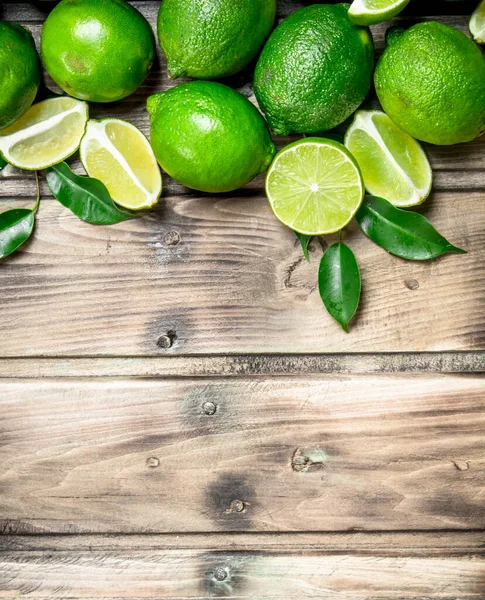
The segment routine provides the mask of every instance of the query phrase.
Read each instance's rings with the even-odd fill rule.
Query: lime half
[[[473,13],[470,20],[469,27],[471,33],[476,43],[485,44],[485,0],[482,0]]]
[[[345,144],[359,164],[368,193],[376,196],[383,197],[396,206],[403,207],[411,207],[422,203],[430,193],[432,184],[432,171],[423,149],[416,140],[396,126],[386,114],[380,111],[369,111],[359,110],[356,114],[353,122],[345,135]]]
[[[20,119],[0,133],[0,152],[7,162],[21,169],[30,170],[40,170],[59,163],[73,154],[79,147],[88,118],[88,103],[68,97],[57,97],[40,102],[31,106]]]
[[[381,23],[394,17],[400,13],[409,2],[411,0],[354,0],[350,7],[348,14],[352,22],[359,25],[371,25]]]
[[[331,140],[322,138],[306,138],[288,145],[277,154],[267,174],[266,181],[266,193],[275,216],[284,224],[295,231],[308,235],[321,235],[339,231],[351,221],[363,200],[364,188],[362,177],[357,162],[343,145]]]
[[[81,162],[89,175],[102,181],[106,186],[112,198],[118,205],[131,210],[149,209],[158,202],[162,189],[161,173],[152,149],[148,141],[141,131],[129,122],[113,118],[109,118],[101,120],[90,120],[87,125],[85,134],[81,141],[80,152]]]

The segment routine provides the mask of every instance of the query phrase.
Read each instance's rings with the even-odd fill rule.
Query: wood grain
[[[71,599],[131,599],[248,598],[298,600],[305,598],[359,600],[407,599],[474,600],[483,598],[485,591],[485,571],[483,535],[467,533],[465,540],[453,534],[432,536],[415,533],[411,539],[403,535],[358,537],[353,535],[333,537],[313,536],[310,543],[283,540],[269,542],[266,536],[253,536],[246,547],[233,536],[237,550],[228,551],[220,538],[214,544],[213,535],[189,541],[193,546],[187,549],[183,542],[171,542],[157,536],[101,538],[38,538],[31,540],[21,538],[0,552],[0,598]]]
[[[483,439],[485,378],[479,375],[336,376],[308,377],[178,380],[61,380],[3,381],[0,402],[0,529],[3,533],[156,532],[283,531],[454,529],[485,528]]]

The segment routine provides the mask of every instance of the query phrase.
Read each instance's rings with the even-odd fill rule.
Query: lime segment
[[[113,200],[122,207],[133,210],[148,209],[157,203],[162,191],[162,183],[160,171],[152,150],[145,136],[131,123],[117,119],[105,119],[100,121],[90,120],[87,125],[85,134],[81,142],[80,153],[81,160],[86,170],[89,175],[102,181],[106,186]]]
[[[358,164],[344,146],[331,140],[320,138],[307,138],[293,143],[286,147],[277,154],[268,172],[266,179],[266,193],[275,216],[283,223],[295,231],[308,235],[322,235],[338,231],[347,225],[354,216],[364,197],[364,187]]]
[[[481,44],[485,44],[485,0],[482,0],[473,13],[470,20],[469,27],[471,33],[475,42]]]
[[[432,171],[423,149],[416,140],[398,128],[385,113],[378,111],[361,111],[356,112],[355,118],[345,137],[345,144],[357,161],[362,172],[366,189],[370,194],[384,198],[396,206],[409,207],[422,203],[430,193],[432,182]]]
[[[49,99],[33,105],[20,119],[0,133],[0,152],[8,162],[21,169],[30,170],[39,170],[60,163],[74,153],[78,148],[83,135],[88,117],[88,105],[84,102],[66,97]]]
[[[411,0],[354,0],[349,9],[349,16],[352,22],[359,25],[371,25],[381,23],[394,17],[400,13],[409,2]]]

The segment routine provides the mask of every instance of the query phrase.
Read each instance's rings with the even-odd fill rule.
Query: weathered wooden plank
[[[71,378],[88,377],[220,377],[235,376],[240,377],[260,375],[304,375],[330,373],[348,374],[353,373],[394,373],[398,372],[417,373],[421,372],[448,373],[485,373],[485,352],[448,352],[446,353],[403,353],[332,355],[241,355],[132,357],[124,358],[113,357],[99,358],[44,358],[40,357],[22,358],[0,358],[0,378],[18,379],[67,377]]]
[[[254,536],[247,549],[240,549],[241,544],[235,541],[238,550],[216,549],[210,535],[198,540],[194,549],[178,543],[171,545],[157,536],[104,538],[92,537],[79,542],[75,537],[26,540],[22,537],[16,544],[22,549],[13,549],[6,539],[7,548],[0,552],[0,598],[22,598],[50,599],[54,597],[77,599],[94,598],[107,599],[204,598],[284,598],[290,600],[305,598],[361,600],[404,599],[474,600],[483,598],[485,592],[483,536],[466,535],[476,544],[471,555],[467,554],[462,540],[448,534],[433,547],[428,535],[414,535],[410,545],[399,533],[383,541],[381,536],[371,536],[364,542],[353,535],[341,536],[330,541],[320,538],[310,546],[283,538],[284,547],[273,541],[268,547],[262,538],[260,547],[254,547],[260,536]]]
[[[4,533],[159,532],[392,530],[485,528],[483,443],[485,378],[479,375],[331,376],[310,377],[146,380],[62,380],[2,381],[0,401],[0,527]]]
[[[295,236],[274,218],[264,197],[216,198],[182,198],[163,201],[152,215],[111,227],[95,227],[82,222],[56,202],[41,203],[34,239],[1,266],[2,292],[0,307],[0,354],[5,357],[30,356],[135,355],[233,353],[284,353],[482,350],[485,346],[485,285],[484,254],[485,216],[482,193],[436,193],[422,210],[448,239],[469,251],[468,255],[450,255],[428,263],[405,262],[375,247],[353,224],[344,235],[358,257],[364,285],[363,302],[349,336],[326,314],[316,288],[318,261],[323,249],[317,239],[312,243],[311,264],[305,262]],[[6,202],[4,207],[20,205]]]

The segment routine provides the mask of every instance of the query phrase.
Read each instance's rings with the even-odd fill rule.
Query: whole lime
[[[144,80],[148,74],[154,59],[154,37],[150,26],[144,17],[133,7],[124,0],[62,0],[50,13],[43,26],[41,36],[41,54],[45,67],[53,79],[65,92],[79,99],[97,102],[112,102],[132,94]]]
[[[0,130],[9,126],[21,117],[31,105],[35,98],[40,82],[40,63],[32,36],[26,29],[17,24],[0,22],[0,79],[1,83],[0,104]]]
[[[375,85],[378,97],[385,111],[398,127],[417,139],[439,145],[453,144],[472,140],[485,130],[485,58],[477,46],[461,32],[449,26],[436,22],[430,21],[417,24],[406,30],[395,30],[388,37],[388,44],[377,66],[375,74]]]
[[[355,25],[348,18],[348,4],[328,5],[324,4],[305,7],[288,16],[273,32],[263,50],[256,66],[254,88],[257,99],[271,127],[277,134],[310,133],[331,129],[341,123],[355,111],[365,98],[370,88],[374,63],[373,41],[369,29]]]
[[[263,118],[254,106],[243,96],[227,86],[215,82],[193,81],[177,86],[148,98],[147,105],[151,123],[151,144],[160,165],[172,177],[188,187],[207,192],[225,192],[239,188],[267,169],[275,153],[275,147]]]
[[[273,26],[277,0],[197,0],[163,0],[159,10],[157,27],[160,45],[166,56],[169,76],[174,79],[183,76],[205,79],[213,79],[231,75],[241,70],[254,58]]]

